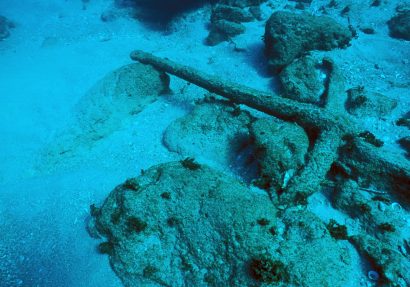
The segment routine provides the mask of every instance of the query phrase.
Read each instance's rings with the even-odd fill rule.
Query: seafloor
[[[201,286],[401,286],[410,285],[410,2],[396,0],[219,0],[209,1],[179,0],[38,0],[10,1],[0,0],[0,287]]]

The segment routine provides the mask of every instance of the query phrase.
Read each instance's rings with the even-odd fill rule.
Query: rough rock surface
[[[397,101],[393,99],[387,97],[381,94],[376,92],[372,92],[367,90],[362,87],[356,87],[348,90],[348,98],[346,104],[346,108],[349,113],[358,117],[367,116],[378,117],[378,118],[386,116],[390,114],[397,105]]]
[[[266,24],[264,37],[265,45],[265,52],[269,60],[269,64],[274,71],[277,71],[289,64],[296,58],[300,57],[310,51],[315,50],[329,51],[335,48],[346,48],[353,36],[351,31],[347,28],[339,24],[331,18],[323,16],[314,16],[307,14],[297,14],[283,11],[279,11],[272,14]]]
[[[358,282],[354,276],[348,277],[344,274],[354,274],[351,258],[345,248],[330,236],[324,224],[314,215],[306,211],[294,210],[287,210],[283,217],[283,221],[277,218],[277,211],[264,193],[255,193],[239,182],[206,166],[182,161],[159,165],[151,168],[137,178],[130,179],[113,190],[100,208],[93,208],[93,212],[99,232],[107,237],[107,242],[99,245],[100,252],[108,254],[113,268],[126,287],[145,286],[250,286],[273,283],[278,286],[357,286]]]
[[[248,126],[253,119],[247,112],[241,111],[226,103],[227,102],[207,102],[197,105],[191,113],[186,116],[175,121],[168,127],[164,134],[163,142],[169,150],[179,153],[183,156],[192,157],[199,159],[203,162],[212,162],[220,166],[228,166],[233,163],[238,153],[249,141],[249,133]]]
[[[309,145],[309,140],[304,130],[298,125],[282,121],[275,118],[261,118],[252,123],[250,131],[255,143],[256,155],[261,171],[261,176],[270,179],[269,187],[273,187],[277,191],[285,187],[288,181],[298,170],[305,163],[305,158]]]
[[[381,286],[392,286],[405,287],[410,286],[410,262],[407,257],[400,254],[398,250],[376,239],[369,235],[361,234],[360,235],[352,236],[351,240],[357,247],[364,256],[371,259],[377,269],[382,269],[381,274],[381,280],[379,280]]]
[[[128,123],[132,120],[132,116],[140,112],[149,104],[153,102],[164,92],[168,90],[169,79],[165,74],[156,70],[150,66],[137,63],[124,66],[114,71],[106,76],[90,89],[84,97],[80,99],[73,112],[73,118],[68,127],[56,136],[55,140],[50,145],[45,152],[45,160],[52,164],[59,161],[63,158],[72,157],[82,148],[90,149],[96,141],[100,140],[108,136]]]
[[[382,277],[380,283],[389,283],[395,286],[408,286],[410,281],[410,264],[408,258],[410,250],[406,236],[410,231],[405,212],[401,207],[388,193],[384,193],[370,188],[360,188],[356,182],[351,180],[342,182],[337,187],[333,201],[334,206],[348,214],[357,221],[360,228],[357,235],[351,237],[352,242],[363,255],[370,258],[371,268],[381,273]]]
[[[409,7],[406,11],[400,12],[391,19],[388,21],[388,25],[391,37],[407,40],[410,41],[410,5]]]
[[[278,248],[294,278],[294,286],[358,286],[359,278],[355,269],[359,267],[352,264],[355,254],[349,248],[348,242],[343,240],[338,241],[331,237],[324,223],[313,214],[308,211],[300,210],[287,210],[282,218],[286,228]],[[341,274],[351,274],[351,276],[346,276]],[[322,248],[326,245],[326,251]]]
[[[233,22],[239,23],[244,22],[248,22],[253,20],[253,16],[251,15],[249,11],[237,7],[225,5],[218,5],[213,9],[211,17],[211,22],[213,22],[222,19]]]
[[[310,57],[303,57],[296,60],[284,68],[279,75],[279,77],[283,90],[282,96],[302,102],[308,103],[319,104],[321,100],[322,95],[325,90],[325,81],[326,75],[322,66],[317,61]]]
[[[210,32],[206,39],[206,44],[210,46],[214,46],[224,41],[226,41],[230,39],[235,36],[242,34],[245,30],[245,26],[244,26],[240,23],[224,20],[216,20],[212,22]]]
[[[204,166],[195,170],[183,166],[180,162],[161,165],[151,168],[138,178],[129,180],[123,185],[116,188],[105,201],[97,220],[99,231],[106,235],[113,248],[110,258],[112,267],[126,286],[220,286],[228,283],[231,286],[249,286],[253,281],[247,271],[248,261],[254,256],[258,256],[262,251],[270,249],[270,235],[256,223],[259,218],[275,219],[275,209],[270,205],[266,195],[251,193],[246,187],[235,180]],[[147,225],[138,229],[130,223],[134,217]]]
[[[227,0],[225,1],[220,1],[212,11],[211,18],[211,25],[209,34],[206,40],[206,44],[212,46],[216,45],[224,41],[230,40],[233,37],[245,32],[245,26],[240,23],[253,21],[256,17],[258,20],[260,13],[260,9],[259,5],[266,0],[248,0],[244,1],[234,0]]]

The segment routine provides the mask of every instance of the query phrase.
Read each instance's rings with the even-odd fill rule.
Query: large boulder
[[[185,287],[194,286],[291,286],[333,286],[337,287],[358,286],[358,275],[360,268],[355,264],[346,244],[340,244],[331,237],[324,223],[310,212],[290,209],[284,211],[283,221],[277,217],[278,212],[265,193],[255,192],[236,180],[210,168],[190,160],[154,166],[138,177],[130,179],[113,190],[100,208],[93,206],[91,210],[96,228],[108,240],[99,245],[98,251],[109,255],[111,266],[126,287],[165,286]]]
[[[331,18],[323,16],[314,16],[306,13],[298,14],[283,11],[279,11],[272,14],[266,24],[264,38],[266,54],[269,60],[269,64],[274,71],[277,71],[289,64],[296,58],[300,57],[313,50],[329,51],[335,48],[344,48],[348,46],[354,34],[346,27],[339,24]]]
[[[151,168],[138,178],[131,179],[116,188],[108,197],[100,210],[94,212],[97,216],[97,229],[108,238],[108,242],[99,246],[100,251],[109,254],[111,265],[126,287],[161,286],[221,286],[229,282],[229,286],[251,286],[253,280],[247,269],[248,262],[263,250],[269,253],[273,252],[270,242],[271,235],[256,222],[262,218],[275,221],[275,209],[265,194],[252,193],[246,186],[233,179],[202,165],[186,160],[186,161],[163,164]]]

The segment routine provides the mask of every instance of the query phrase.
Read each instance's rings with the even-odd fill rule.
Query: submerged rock
[[[233,163],[239,151],[247,145],[249,141],[249,133],[248,126],[253,119],[249,113],[234,107],[226,102],[207,102],[198,104],[190,114],[173,122],[167,129],[164,134],[163,142],[169,150],[176,152],[183,156],[199,158],[202,161],[207,161],[220,166],[228,166]]]
[[[369,235],[361,234],[360,235],[352,236],[351,240],[355,245],[361,254],[362,254],[371,260],[375,266],[374,267],[381,271],[381,277],[379,280],[380,286],[392,286],[405,287],[410,286],[410,261],[397,250],[395,245],[394,248],[376,239]]]
[[[252,14],[248,11],[237,7],[225,5],[218,5],[213,9],[211,17],[211,23],[222,19],[233,22],[237,23],[248,22],[253,20],[253,18]]]
[[[305,158],[309,145],[309,140],[303,128],[295,124],[279,120],[275,118],[263,118],[255,121],[251,126],[251,135],[255,141],[256,157],[260,166],[261,177],[270,179],[267,187],[271,187],[278,191],[285,187],[290,178],[297,172],[299,168],[303,166],[305,162]]]
[[[248,188],[237,181],[203,165],[194,170],[184,167],[179,161],[152,167],[141,176],[132,180],[135,188],[130,188],[128,184],[119,185],[106,199],[97,218],[97,224],[100,232],[104,234],[112,245],[110,256],[111,265],[125,286],[221,286],[229,282],[229,286],[250,286],[254,280],[250,275],[247,268],[250,259],[260,254],[263,249],[271,253],[270,234],[256,224],[258,219],[266,218],[274,222],[276,210],[268,202],[267,195],[251,193]]]
[[[73,119],[69,122],[68,127],[58,134],[45,151],[43,160],[53,166],[58,162],[74,156],[83,149],[88,150],[98,141],[109,136],[110,134],[128,124],[132,120],[133,116],[140,112],[148,105],[153,102],[164,92],[168,90],[169,78],[162,72],[160,72],[150,66],[137,63],[121,67],[106,76],[87,92],[87,93],[76,105],[73,113]]]
[[[138,63],[128,65],[124,66],[114,71],[105,77],[92,88],[78,103],[75,110],[75,116],[78,124],[82,131],[83,136],[97,140],[106,136],[120,127],[134,115],[140,112],[149,104],[153,102],[163,93],[168,91],[169,78],[166,74],[158,71],[151,66]]]
[[[255,18],[259,18],[260,14],[260,10],[259,5],[266,0],[239,1],[237,0],[228,1],[220,1],[212,11],[210,32],[206,40],[206,44],[212,46],[216,45],[224,41],[230,40],[233,37],[245,32],[245,26],[240,23],[253,21]]]
[[[97,227],[100,233],[107,237],[108,241],[99,245],[98,251],[109,255],[111,265],[126,287],[155,286],[232,286],[249,286],[269,284],[276,284],[280,286],[357,286],[355,267],[345,247],[330,236],[324,224],[311,212],[296,210],[286,210],[282,220],[277,217],[277,211],[265,193],[256,193],[236,180],[203,165],[196,164],[194,169],[182,161],[155,166],[144,172],[140,177],[131,179],[114,189],[107,198],[95,218]]]
[[[379,93],[366,90],[364,87],[358,87],[347,90],[348,98],[346,103],[346,107],[347,111],[351,114],[359,117],[366,116],[378,117],[378,118],[386,116],[390,114],[394,109],[397,105],[397,101],[393,99],[387,97]]]
[[[315,50],[329,51],[335,48],[344,48],[348,46],[354,34],[347,28],[339,24],[331,18],[323,16],[314,16],[307,14],[296,14],[284,11],[280,11],[272,14],[266,24],[264,37],[266,54],[269,60],[269,64],[273,70],[277,71],[289,64],[296,58],[300,57],[310,51]]]
[[[219,21],[215,21],[210,25],[212,26],[209,34],[207,38],[206,39],[206,44],[212,46],[216,45],[224,41],[226,41],[230,39],[235,36],[242,34],[245,30],[245,27],[240,23],[236,23],[231,21],[221,20],[217,20]]]
[[[279,75],[279,78],[283,88],[283,92],[282,96],[302,102],[308,103],[319,104],[321,100],[321,97],[325,90],[325,83],[326,75],[325,71],[320,63],[310,57],[303,57],[296,60],[284,68]]]
[[[359,286],[360,274],[358,270],[358,264],[354,264],[354,255],[347,241],[342,240],[338,241],[332,238],[325,225],[318,217],[309,211],[299,210],[287,210],[283,217],[283,221],[286,227],[283,237],[278,249],[284,261],[293,275],[295,286],[303,286],[307,287],[314,286]]]
[[[406,40],[410,41],[410,8],[402,12],[400,12],[388,21],[388,25],[390,34],[392,37]]]

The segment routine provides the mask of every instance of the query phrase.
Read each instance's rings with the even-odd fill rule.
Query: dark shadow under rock
[[[145,21],[149,23],[154,24],[166,25],[176,17],[186,12],[200,7],[206,3],[210,2],[214,2],[217,0],[115,0],[116,5],[119,7],[131,8],[135,9],[135,17],[141,20]]]
[[[4,40],[5,39],[10,36],[10,29],[15,27],[14,23],[9,20],[5,17],[4,16],[0,16],[0,41]]]

